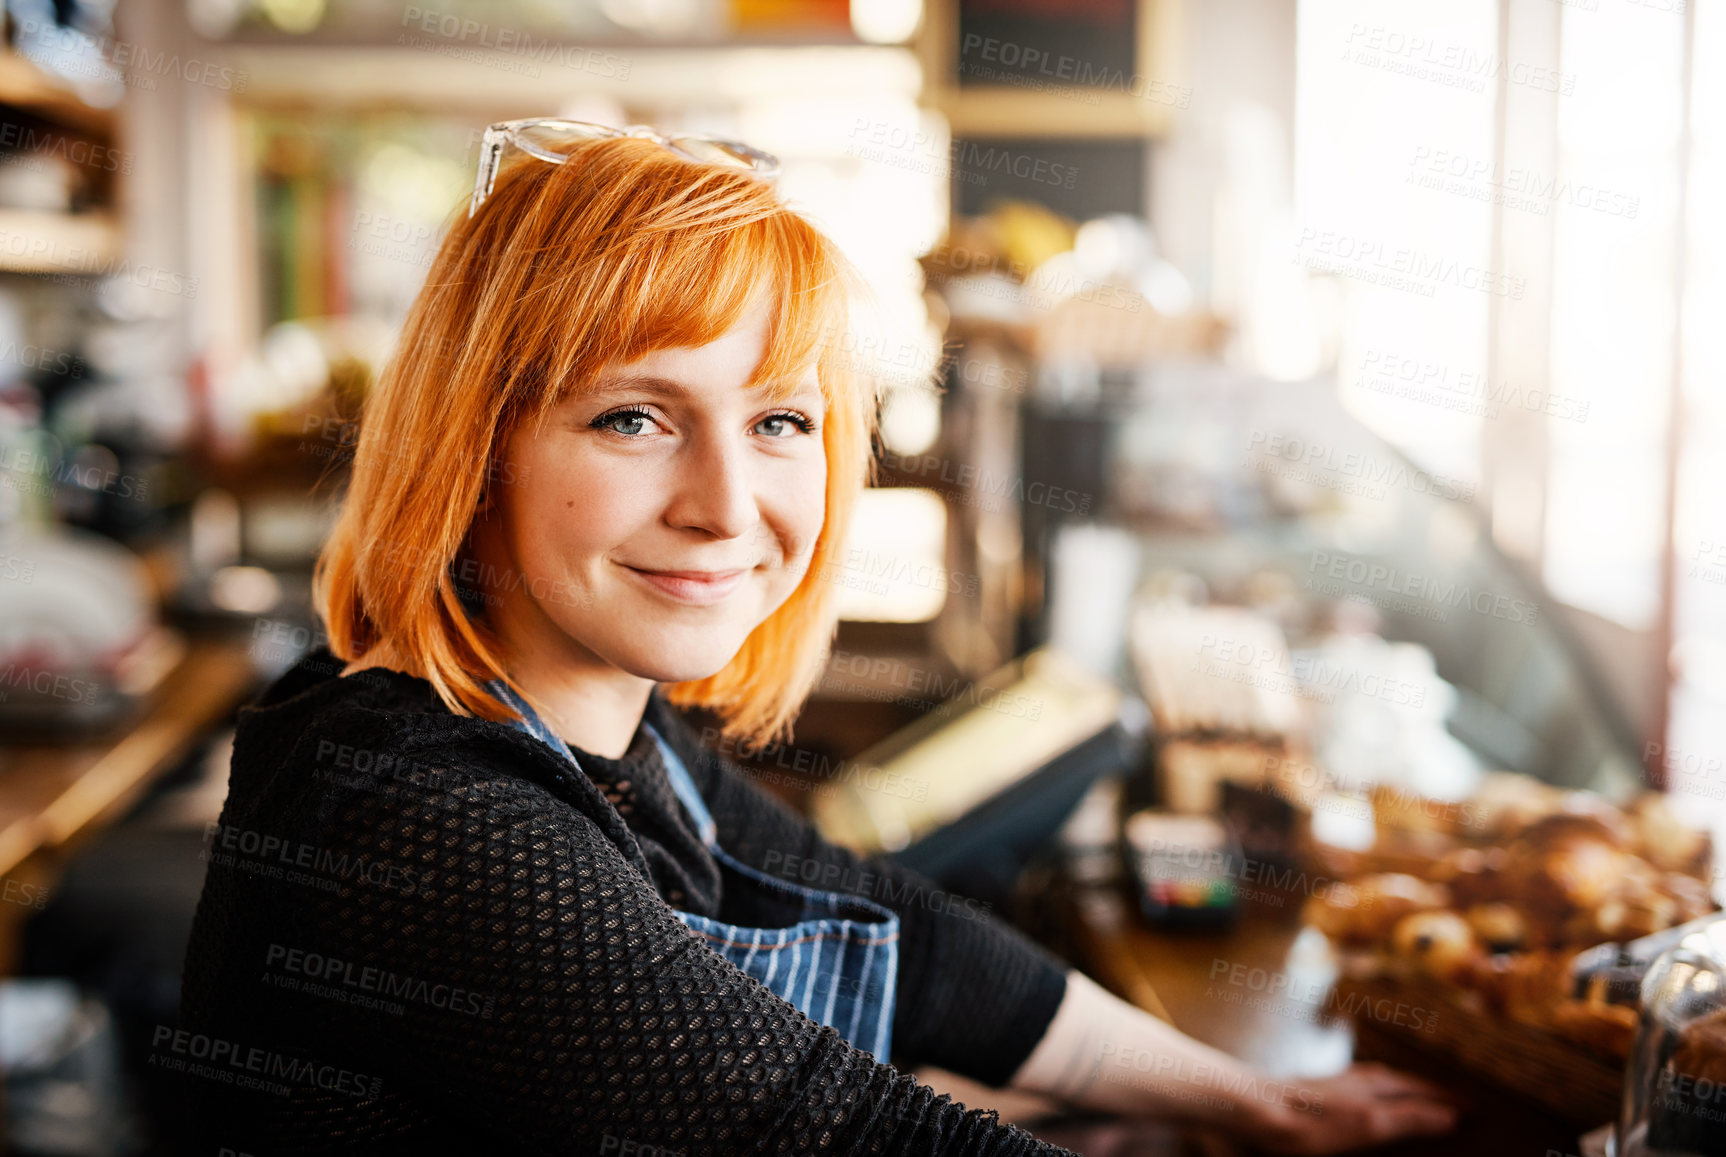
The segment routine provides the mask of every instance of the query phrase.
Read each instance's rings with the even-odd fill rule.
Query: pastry
[[[1597,816],[1557,812],[1532,823],[1511,844],[1505,875],[1505,897],[1520,902],[1535,913],[1561,917],[1567,909],[1596,907],[1610,897],[1633,858],[1624,851],[1619,833]]]
[[[1636,849],[1643,858],[1664,871],[1681,872],[1699,879],[1709,879],[1712,866],[1712,841],[1708,832],[1692,826],[1681,817],[1670,799],[1662,793],[1647,791],[1634,802],[1627,813],[1635,834]]]
[[[1374,942],[1384,940],[1401,919],[1413,913],[1447,907],[1450,901],[1449,889],[1404,874],[1387,873],[1363,877],[1351,883],[1338,882],[1308,900],[1303,913],[1304,920],[1337,940],[1347,942]]]
[[[1476,935],[1489,951],[1496,953],[1514,951],[1527,946],[1529,939],[1529,925],[1522,912],[1509,904],[1495,902],[1472,905],[1463,915]]]
[[[1448,886],[1456,903],[1464,907],[1498,900],[1503,894],[1505,869],[1509,861],[1508,852],[1502,848],[1478,848],[1466,847],[1454,850],[1438,861],[1428,878]]]
[[[1408,914],[1395,925],[1391,937],[1391,945],[1397,961],[1423,974],[1442,981],[1457,983],[1464,981],[1474,971],[1482,954],[1474,932],[1469,922],[1456,912],[1441,909]]]

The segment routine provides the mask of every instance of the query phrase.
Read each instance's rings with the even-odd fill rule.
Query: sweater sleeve
[[[546,789],[486,768],[478,752],[427,749],[418,758],[454,769],[437,786],[386,784],[334,793],[320,810],[318,847],[368,869],[338,891],[307,890],[292,919],[300,946],[341,962],[346,974],[401,979],[395,1010],[356,1008],[334,1021],[349,1048],[397,1088],[411,1088],[427,1108],[510,1144],[511,1151],[562,1155],[603,1151],[607,1138],[689,1153],[1058,1155],[1068,1151],[1038,1141],[990,1112],[970,1111],[852,1046],[737,970],[691,933],[590,817]],[[422,1000],[414,993],[464,996]]]
[[[925,876],[880,857],[862,857],[821,837],[812,824],[753,783],[739,767],[708,747],[695,748],[689,732],[673,723],[679,748],[712,812],[721,846],[751,867],[795,882],[865,896],[895,911],[901,919],[901,959],[893,1027],[895,1056],[907,1067],[928,1062],[997,1088],[1004,1085],[1042,1039],[1065,993],[1067,965],[968,898],[956,897]]]

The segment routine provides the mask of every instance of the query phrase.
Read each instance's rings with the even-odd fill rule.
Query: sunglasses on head
[[[595,123],[555,118],[526,118],[488,125],[482,139],[479,165],[469,212],[470,219],[492,190],[505,146],[511,145],[536,158],[559,165],[568,159],[568,146],[579,141],[604,138],[633,137],[651,140],[690,160],[703,163],[733,166],[768,179],[779,173],[778,157],[734,140],[694,135],[664,136],[649,126],[635,125],[622,129]]]

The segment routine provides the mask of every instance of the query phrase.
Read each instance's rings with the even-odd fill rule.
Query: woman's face
[[[765,298],[730,331],[708,345],[658,351],[627,365],[608,368],[591,388],[555,407],[537,434],[520,425],[500,453],[507,466],[493,470],[489,505],[476,522],[471,544],[489,593],[487,616],[510,649],[530,648],[542,661],[609,666],[658,683],[709,677],[730,661],[751,631],[785,601],[801,580],[824,520],[826,463],[821,431],[826,409],[813,369],[781,406],[743,387],[764,354],[768,321]]]

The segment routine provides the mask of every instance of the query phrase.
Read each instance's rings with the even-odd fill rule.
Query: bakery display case
[[[1096,661],[1137,685],[1160,660],[1171,674],[1164,687],[1194,701],[1225,702],[1224,684],[1255,713],[1244,731],[1219,722],[1214,734],[1260,744],[1298,733],[1317,761],[1348,788],[1382,782],[1441,799],[1460,799],[1490,770],[1518,771],[1548,783],[1624,798],[1641,784],[1636,727],[1541,585],[1490,540],[1473,482],[1422,466],[1376,436],[1341,407],[1331,381],[1276,382],[1240,373],[1211,361],[1167,360],[1132,371],[1097,371],[1075,361],[1034,366],[1022,425],[1027,477],[1054,486],[1085,483],[1073,470],[1090,470],[1099,489],[1092,517],[1078,518],[1047,507],[1025,510],[1027,587],[1044,595],[1026,604],[1024,633],[1060,637],[1080,621]],[[1138,613],[1150,606],[1241,608],[1255,618],[1131,643]],[[1058,441],[1095,439],[1101,460],[1062,469]],[[1122,571],[1109,588],[1126,596],[1104,606],[1091,597],[1099,565]],[[1183,730],[1203,729],[1204,720],[1186,718]],[[1064,599],[1088,601],[1080,617]],[[1117,544],[1100,551],[1099,535]]]

